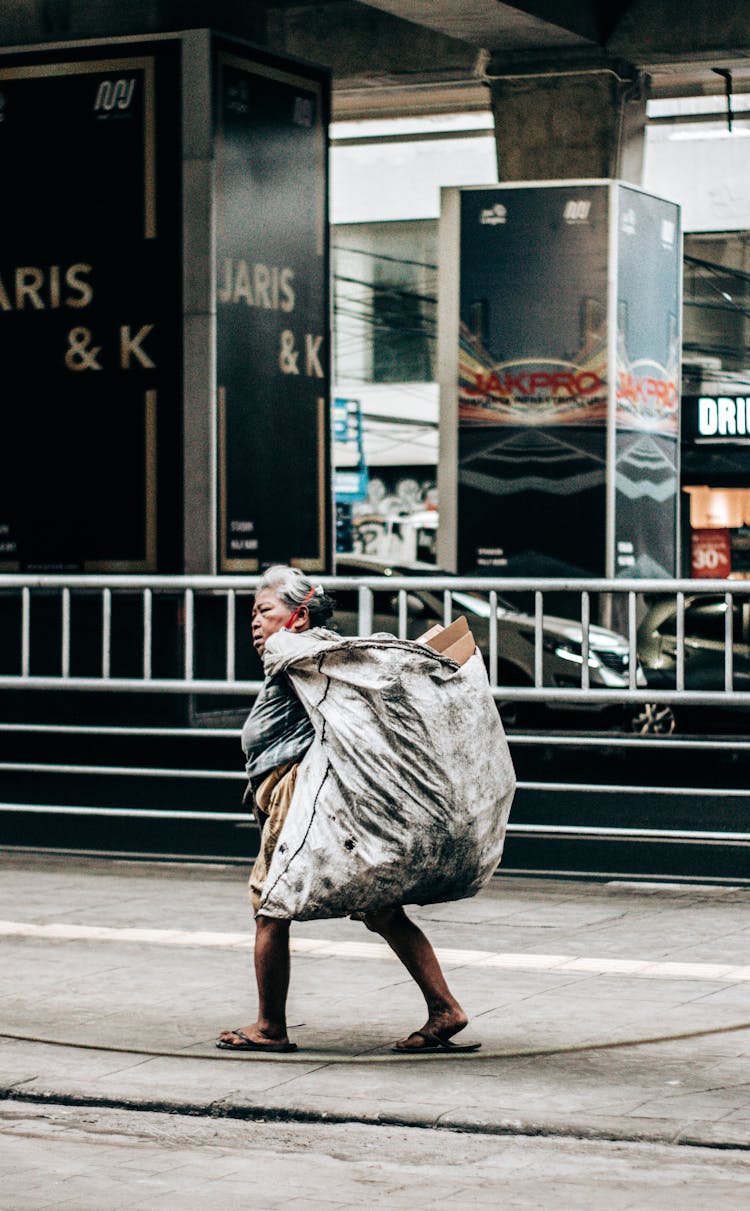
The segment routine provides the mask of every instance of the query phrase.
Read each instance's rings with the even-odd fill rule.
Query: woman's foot
[[[285,1031],[273,1031],[261,1028],[257,1022],[250,1026],[222,1031],[216,1041],[217,1047],[229,1050],[234,1049],[241,1050],[266,1049],[270,1050],[281,1049],[288,1050],[295,1046],[290,1042]]]
[[[417,1031],[412,1032],[408,1037],[396,1043],[395,1049],[401,1051],[435,1050],[436,1045],[445,1044],[455,1035],[465,1028],[468,1023],[468,1019],[460,1006],[455,1006],[431,1012],[425,1024]]]

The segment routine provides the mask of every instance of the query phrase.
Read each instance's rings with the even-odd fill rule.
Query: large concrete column
[[[215,573],[218,569],[218,552],[216,548],[218,485],[216,385],[216,191],[213,122],[213,88],[210,30],[191,30],[182,37],[184,85],[182,112],[183,224],[183,338],[184,364],[183,407],[183,570],[185,574]]]
[[[556,55],[555,59],[493,57],[488,66],[500,181],[619,178],[640,185],[642,176],[647,77],[627,61],[602,56],[568,59]]]

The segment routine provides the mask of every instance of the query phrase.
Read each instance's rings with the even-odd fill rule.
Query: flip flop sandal
[[[215,1044],[217,1048],[233,1051],[279,1052],[285,1053],[297,1051],[297,1044],[292,1042],[280,1043],[258,1043],[251,1039],[241,1029],[234,1029],[229,1032],[244,1041],[240,1043],[231,1043],[225,1040],[217,1039]]]
[[[463,1043],[455,1043],[448,1039],[442,1039],[437,1035],[421,1031],[414,1031],[408,1038],[420,1038],[424,1040],[423,1045],[416,1047],[403,1047],[395,1046],[390,1050],[394,1053],[402,1055],[416,1055],[428,1052],[464,1053],[477,1052],[482,1046],[481,1042]]]

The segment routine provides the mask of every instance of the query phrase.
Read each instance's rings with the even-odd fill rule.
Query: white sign
[[[703,396],[698,398],[698,437],[727,436],[747,436],[750,417],[750,397],[733,397],[723,396],[713,397]]]

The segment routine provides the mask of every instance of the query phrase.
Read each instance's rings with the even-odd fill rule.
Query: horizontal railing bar
[[[468,590],[486,592],[494,589],[500,593],[537,591],[546,592],[571,592],[655,593],[669,596],[677,592],[726,594],[728,583],[727,579],[672,579],[558,578],[455,576],[443,573],[435,575],[393,575],[384,580],[382,575],[316,576],[316,582],[331,590],[362,587],[378,590],[388,587],[388,591],[415,588],[433,588],[437,590]],[[172,591],[181,593],[188,589],[209,593],[231,590],[253,594],[261,576],[173,576],[101,575],[85,575],[0,573],[0,590],[26,587],[41,589],[100,589]],[[731,580],[731,590],[734,595],[750,595],[750,581]]]
[[[172,778],[191,780],[244,781],[247,776],[241,771],[213,770],[180,768],[69,764],[29,762],[0,762],[0,771],[8,773],[22,773],[119,777]],[[580,793],[625,794],[643,794],[646,790],[650,796],[733,798],[750,798],[750,789],[739,788],[687,787],[623,784],[548,782],[518,780],[517,790]]]
[[[90,858],[129,862],[177,865],[183,867],[187,864],[195,865],[247,867],[248,858],[236,854],[181,852],[166,850],[113,849],[87,848],[58,845],[28,845],[7,843],[0,845],[0,855],[38,855],[71,858]],[[707,877],[700,882],[709,885],[722,883],[720,879]],[[742,881],[739,877],[731,882],[736,888]]]
[[[509,823],[508,834],[565,837],[579,837],[619,840],[661,840],[686,843],[706,843],[744,845],[750,844],[750,833],[608,827],[567,825],[521,824]],[[56,805],[0,803],[0,812],[103,817],[124,817],[149,819],[200,820],[222,823],[255,824],[255,818],[252,814],[239,813],[135,808],[105,808],[74,805]]]
[[[555,747],[628,748],[646,747],[668,749],[746,751],[750,750],[750,740],[734,739],[708,739],[701,737],[632,735],[622,736],[609,734],[594,736],[578,733],[554,733],[542,731],[536,733],[523,733],[507,732],[509,746],[530,747],[542,745]],[[55,735],[67,735],[187,739],[186,738],[227,739],[238,742],[240,727],[189,727],[109,725],[70,725],[54,724]],[[49,724],[44,722],[34,723],[0,722],[0,733],[40,734],[49,732]]]
[[[199,820],[256,824],[254,815],[245,813],[216,812],[183,810],[128,808],[109,808],[69,805],[59,805],[0,803],[0,811],[5,813],[77,815],[103,817],[115,817],[187,820]]]
[[[745,845],[750,844],[750,833],[635,828],[595,826],[524,824],[508,824],[508,831],[519,835],[526,834],[542,834],[555,837],[572,836],[584,836],[588,838],[639,840],[677,840],[693,843],[712,843]]]
[[[67,774],[113,776],[132,776],[162,778],[177,778],[227,780],[246,780],[246,775],[241,771],[213,770],[160,767],[148,767],[46,763],[0,762],[0,771],[11,773]]]
[[[134,736],[160,738],[189,738],[199,737],[239,739],[240,727],[229,728],[149,726],[109,725],[65,725],[54,723],[54,734],[85,735]],[[46,722],[32,723],[0,722],[0,732],[39,733],[49,734],[50,724]]]
[[[239,695],[246,694],[257,695],[262,687],[263,681],[243,681],[227,682],[222,680],[155,679],[145,681],[132,678],[111,678],[107,679],[88,677],[74,678],[35,676],[26,678],[3,675],[0,679],[0,689],[33,689],[42,690],[63,688],[67,691],[138,692],[149,694],[167,692],[178,694],[220,694]]]
[[[494,699],[503,702],[520,701],[570,704],[593,703],[601,705],[657,702],[664,704],[675,702],[684,705],[737,706],[750,707],[750,691],[735,691],[730,695],[723,691],[688,691],[644,689],[630,690],[624,687],[597,686],[585,691],[579,688],[563,689],[498,686],[491,690]],[[1,675],[0,689],[63,689],[73,691],[129,692],[222,695],[258,695],[262,686],[262,681],[228,681],[215,679],[155,679],[148,681],[132,678],[33,676]]]
[[[524,781],[519,780],[516,785],[518,790],[545,791],[553,791],[557,793],[572,793],[628,794],[676,797],[746,798],[750,797],[750,789],[740,789],[705,787],[663,787],[656,785],[611,784],[601,783],[583,783]]]
[[[536,733],[506,733],[510,747],[536,746],[606,748],[633,748],[642,747],[671,749],[745,751],[750,750],[750,740],[734,739],[708,739],[701,737],[634,735],[630,736],[606,735],[594,736],[578,733],[554,733],[542,731]],[[55,735],[66,735],[187,739],[199,738],[239,740],[240,727],[191,727],[108,725],[70,725],[54,724]],[[38,734],[49,732],[49,724],[44,722],[34,723],[0,722],[0,733]]]
[[[598,703],[602,704],[627,703],[677,703],[683,705],[750,706],[750,691],[733,691],[730,695],[722,690],[709,691],[669,690],[650,688],[631,690],[626,687],[617,688],[597,686],[587,691],[573,688],[565,690],[501,686],[492,691],[494,698],[503,702],[508,701],[558,703]]]
[[[25,574],[21,573],[2,573],[0,577],[0,590],[25,586],[34,589],[58,589],[65,587],[99,590],[104,587],[139,593],[146,589],[157,591],[173,591],[181,595],[189,587],[201,591],[219,591],[231,589],[253,594],[261,576],[213,576],[209,575],[187,576],[116,574],[89,574],[73,575],[58,573]],[[358,584],[361,578],[355,578]]]
[[[700,738],[634,736],[630,737],[612,736],[593,737],[578,733],[556,734],[545,732],[526,734],[508,732],[507,737],[510,746],[596,747],[601,748],[622,747],[679,748],[696,750],[750,750],[750,741],[734,740],[708,740]],[[237,741],[240,728],[210,728],[67,725],[55,725],[55,734],[153,738],[158,739],[168,738],[181,739],[199,737]],[[39,734],[49,732],[49,725],[44,723],[0,723],[0,733]]]
[[[750,750],[750,740],[690,738],[673,736],[634,735],[625,737],[621,736],[593,736],[576,733],[566,734],[543,732],[535,734],[525,734],[508,732],[506,736],[511,747],[516,746],[522,747],[543,745],[547,747],[630,748],[642,747],[671,749],[745,751]]]

